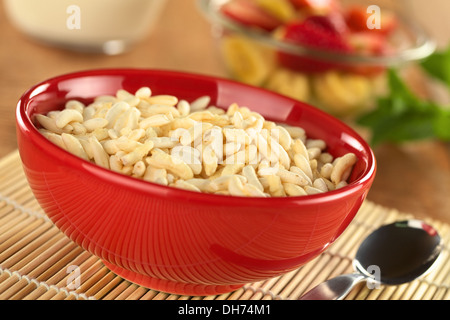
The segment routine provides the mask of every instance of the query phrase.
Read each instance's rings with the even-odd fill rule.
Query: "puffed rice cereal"
[[[191,102],[169,95],[153,95],[150,88],[142,87],[133,94],[122,89],[117,91],[116,95],[98,97],[91,103],[87,105],[75,100],[68,101],[62,110],[36,115],[40,132],[52,142],[79,157],[105,168],[125,175],[163,185],[199,192],[246,197],[276,197],[299,196],[324,193],[345,186],[357,159],[352,152],[336,158],[328,153],[325,140],[309,139],[302,128],[275,123],[267,120],[260,114],[236,103],[223,110],[210,104],[211,98],[205,95]]]

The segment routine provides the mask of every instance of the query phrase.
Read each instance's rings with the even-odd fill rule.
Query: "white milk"
[[[109,54],[117,54],[124,51],[148,34],[155,26],[167,0],[4,0],[5,9],[12,23],[19,29],[26,34],[47,43],[71,49],[83,51],[103,52]]]

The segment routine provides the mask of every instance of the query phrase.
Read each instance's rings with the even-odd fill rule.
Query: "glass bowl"
[[[3,3],[7,16],[13,25],[19,30],[31,38],[41,43],[60,48],[89,53],[101,53],[109,55],[117,55],[130,50],[140,41],[155,29],[168,0],[130,0],[126,1],[118,0],[99,1],[81,0],[74,1],[70,0],[5,0]]]
[[[373,107],[374,98],[385,91],[385,72],[387,68],[403,66],[409,63],[425,58],[435,51],[436,45],[423,29],[410,18],[402,13],[407,6],[403,6],[397,1],[339,1],[339,8],[313,14],[296,11],[296,16],[285,21],[278,26],[269,30],[247,25],[240,20],[233,19],[222,10],[226,4],[234,0],[199,0],[199,7],[212,24],[213,36],[217,39],[221,58],[230,76],[236,80],[249,84],[262,87],[314,105],[338,117],[353,117],[361,112]],[[362,9],[375,4],[382,14],[386,11],[395,17],[395,30],[390,30],[389,35],[382,38],[389,47],[381,53],[377,51],[357,50],[350,52],[320,49],[316,46],[309,46],[283,40],[286,33],[286,25],[309,16],[323,16],[332,15],[338,12],[345,18],[356,3]],[[376,37],[373,32],[364,31],[351,32],[352,46],[364,48],[377,45],[381,37]],[[345,20],[346,26],[344,32],[348,32],[349,27]],[[281,0],[285,3],[292,0]],[[371,16],[367,13],[368,21]],[[328,1],[316,1],[324,3]]]

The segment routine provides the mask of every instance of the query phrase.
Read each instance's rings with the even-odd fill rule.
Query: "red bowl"
[[[37,200],[55,225],[81,247],[100,258],[113,272],[134,283],[157,290],[178,294],[195,295],[215,295],[235,290],[244,284],[277,276],[298,268],[317,256],[335,241],[353,219],[365,198],[375,176],[376,162],[373,153],[365,141],[350,128],[335,118],[311,106],[262,89],[223,79],[200,75],[157,70],[119,69],[85,71],[56,77],[35,85],[24,94],[18,103],[16,114],[18,145],[26,176]],[[260,113],[269,120],[302,126],[309,137],[325,140],[332,155],[337,156],[350,152],[355,153],[359,159],[350,177],[349,186],[323,194],[298,197],[270,198],[244,198],[198,193],[155,184],[113,172],[81,159],[60,148],[41,135],[37,129],[34,115],[62,108],[66,100],[75,99],[88,103],[96,96],[115,93],[119,88],[133,92],[143,86],[149,86],[155,94],[171,94],[189,101],[204,95],[210,95],[214,105],[225,108],[234,102]]]

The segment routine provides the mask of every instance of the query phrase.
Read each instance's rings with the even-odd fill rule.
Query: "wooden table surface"
[[[214,45],[209,24],[198,11],[195,0],[169,0],[157,29],[128,53],[117,56],[92,55],[70,52],[44,46],[24,36],[12,26],[5,16],[4,8],[0,6],[0,132],[2,139],[0,145],[0,158],[17,148],[15,133],[15,106],[22,93],[32,85],[47,78],[64,73],[86,69],[120,67],[157,68],[194,72],[218,76],[227,76],[214,49]],[[418,217],[430,217],[450,223],[450,145],[437,142],[421,142],[399,146],[383,145],[375,149],[378,165],[378,172],[368,198],[378,204],[413,214]],[[425,9],[419,19],[428,19],[429,28],[440,41],[448,41],[448,36],[436,24],[445,21],[427,7],[425,1],[420,0]],[[420,12],[419,0],[414,0],[415,10]]]

